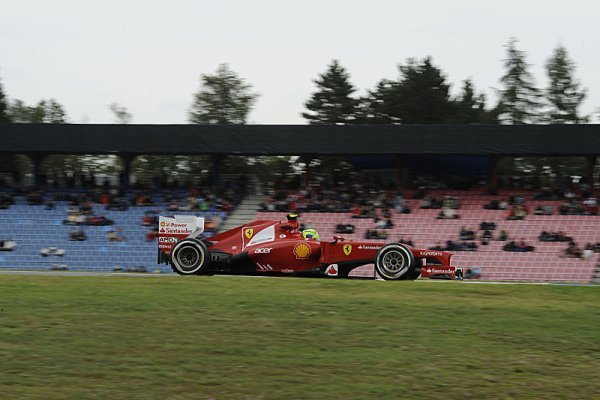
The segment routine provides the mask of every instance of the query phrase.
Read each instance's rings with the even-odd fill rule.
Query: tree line
[[[501,86],[497,91],[498,100],[492,105],[483,93],[478,93],[470,77],[463,81],[458,95],[452,96],[450,92],[451,85],[441,68],[435,65],[431,56],[420,59],[410,58],[398,67],[399,76],[394,80],[382,79],[363,96],[357,96],[357,88],[350,82],[350,75],[338,60],[333,60],[314,81],[316,89],[304,103],[305,110],[301,114],[309,124],[431,124],[474,123],[478,124],[579,123],[589,122],[590,116],[581,114],[580,107],[586,97],[586,91],[575,77],[576,66],[564,46],[558,45],[545,63],[548,85],[544,88],[537,87],[524,51],[517,49],[518,41],[513,37],[506,45],[506,55],[503,60],[504,74],[498,79]],[[187,116],[188,122],[195,124],[245,124],[259,96],[248,83],[225,64],[221,64],[214,74],[201,74],[199,90],[194,94]],[[0,83],[0,122],[33,123],[68,123],[67,114],[64,107],[54,99],[42,100],[33,106],[16,99],[9,102]],[[109,107],[117,123],[129,123],[133,115],[123,106],[113,102]]]
[[[356,88],[351,84],[348,72],[335,59],[315,81],[317,89],[305,104],[307,111],[301,114],[310,124],[420,124],[485,123],[489,124],[566,123],[584,123],[589,121],[589,117],[581,114],[580,107],[586,96],[586,92],[575,78],[575,65],[562,45],[557,46],[545,65],[549,86],[540,90],[536,85],[524,52],[517,48],[517,39],[511,39],[506,46],[506,57],[503,61],[505,71],[499,80],[502,86],[498,91],[498,102],[489,106],[485,95],[477,92],[471,79],[464,80],[459,94],[455,97],[450,96],[450,84],[442,70],[434,64],[431,56],[421,60],[408,59],[406,63],[399,66],[399,77],[395,80],[382,79],[364,96],[355,96]]]

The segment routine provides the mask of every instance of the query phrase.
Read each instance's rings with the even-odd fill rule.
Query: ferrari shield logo
[[[245,236],[249,239],[251,239],[253,235],[254,231],[252,228],[249,228],[245,230]]]
[[[346,256],[349,256],[351,254],[352,250],[352,245],[347,244],[343,246],[343,251]]]

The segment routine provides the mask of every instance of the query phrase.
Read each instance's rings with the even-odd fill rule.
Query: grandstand
[[[412,214],[391,212],[392,229],[386,229],[387,241],[409,239],[418,247],[426,248],[457,239],[461,226],[477,231],[481,222],[488,221],[507,231],[511,239],[524,241],[536,248],[534,252],[516,253],[503,251],[504,242],[492,240],[487,246],[480,245],[478,251],[453,251],[455,266],[481,268],[482,279],[572,282],[591,282],[596,274],[597,253],[585,259],[561,257],[567,244],[537,241],[537,237],[543,230],[567,232],[580,245],[600,243],[597,215],[533,215],[531,210],[538,205],[559,206],[560,200],[535,200],[531,192],[515,190],[500,192],[494,196],[487,194],[498,188],[497,172],[499,159],[516,155],[577,157],[584,158],[581,175],[593,192],[597,156],[600,152],[600,139],[595,125],[446,125],[316,126],[152,125],[53,125],[5,124],[1,127],[5,140],[0,143],[0,155],[26,154],[33,166],[30,177],[34,187],[43,187],[42,160],[49,155],[64,154],[92,155],[113,154],[122,159],[120,190],[129,190],[132,159],[145,155],[209,155],[211,160],[210,183],[214,190],[223,184],[220,173],[225,155],[232,154],[243,156],[270,155],[302,156],[305,160],[331,156],[388,158],[391,162],[388,179],[398,189],[405,190],[405,201]],[[17,241],[16,250],[0,252],[0,268],[39,269],[62,268],[104,271],[117,269],[171,272],[166,265],[156,265],[156,243],[148,240],[147,229],[140,224],[146,211],[159,208],[164,214],[169,201],[158,197],[156,207],[132,206],[127,211],[108,211],[100,204],[93,205],[93,213],[112,219],[127,241],[112,242],[107,239],[108,226],[85,226],[86,241],[68,241],[71,227],[63,224],[68,208],[67,202],[56,201],[53,210],[40,205],[27,205],[23,196],[17,195],[13,206],[0,211],[0,239]],[[439,209],[420,209],[418,200],[410,197],[410,182],[404,187],[410,165],[416,168],[435,164],[430,161],[449,155],[459,157],[477,156],[486,160],[487,169],[479,171],[487,182],[487,187],[464,191],[443,189],[430,190],[436,197],[455,196],[460,200],[459,219],[437,219]],[[364,240],[365,231],[376,228],[372,219],[352,218],[351,212],[331,212],[303,213],[304,222],[319,229],[322,240],[332,236],[338,223],[355,225],[355,232],[346,238]],[[506,211],[484,209],[483,205],[496,198],[510,195],[523,196],[530,211],[525,220],[507,220]],[[49,247],[65,249],[65,256],[42,256],[39,251]],[[255,215],[261,218],[282,218],[285,212],[260,212],[257,208]],[[307,162],[304,184],[308,184],[311,176]],[[370,275],[373,267],[364,267],[358,273]],[[369,201],[370,192],[361,195]]]
[[[546,215],[528,215],[525,220],[506,220],[507,210],[484,210],[484,204],[498,197],[466,191],[444,191],[443,193],[458,197],[461,203],[459,219],[437,219],[440,210],[419,208],[419,200],[406,199],[406,203],[412,210],[411,214],[392,213],[393,228],[384,230],[388,236],[387,241],[411,239],[417,247],[427,248],[450,240],[457,240],[461,227],[474,230],[480,236],[479,226],[482,221],[497,223],[497,230],[506,230],[510,237],[524,240],[535,247],[535,251],[526,253],[508,252],[501,250],[505,242],[493,240],[486,246],[480,245],[478,251],[454,251],[453,263],[464,268],[479,267],[483,280],[577,282],[591,282],[594,278],[598,254],[588,259],[561,257],[567,243],[541,242],[537,238],[541,231],[565,231],[578,243],[600,243],[600,231],[596,228],[600,222],[600,216]],[[63,224],[69,206],[67,202],[57,202],[51,211],[41,205],[27,205],[23,197],[16,196],[14,205],[0,212],[3,240],[17,241],[17,250],[0,252],[0,268],[46,270],[50,269],[89,270],[95,271],[132,270],[171,273],[169,266],[156,264],[156,241],[147,239],[148,228],[140,224],[147,211],[161,209],[166,214],[165,205],[157,198],[157,206],[134,206],[125,211],[108,211],[101,205],[93,205],[93,214],[105,216],[116,223],[111,226],[87,226],[83,228],[87,236],[86,241],[69,241],[68,236],[73,227]],[[355,226],[355,233],[342,235],[348,240],[364,240],[365,231],[377,228],[371,218],[352,218],[352,213],[303,213],[302,222],[319,230],[322,240],[332,237],[338,224],[351,224]],[[530,193],[517,193],[523,196],[530,208],[538,204],[557,206],[557,201],[535,201]],[[284,219],[285,212],[256,212],[256,219]],[[50,247],[65,249],[65,256],[42,256],[40,250]],[[117,229],[126,237],[125,241],[111,242],[106,238],[110,229]],[[373,266],[365,266],[355,271],[355,276],[373,276]],[[193,214],[211,217],[216,213],[183,211],[179,214]],[[218,217],[225,218],[226,213],[218,213]]]

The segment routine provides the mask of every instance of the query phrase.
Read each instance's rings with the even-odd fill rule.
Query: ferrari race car
[[[348,241],[336,235],[331,241],[321,241],[306,237],[299,231],[297,216],[288,216],[288,221],[256,220],[210,237],[201,237],[204,230],[204,219],[191,215],[176,215],[172,217],[159,216],[158,263],[170,264],[173,271],[181,275],[207,275],[218,274],[314,276],[347,277],[352,270],[363,265],[374,264],[375,272],[384,280],[412,280],[421,277],[443,278],[452,279],[461,277],[462,269],[450,265],[451,254],[443,251],[423,250],[413,248],[404,244],[367,241]]]

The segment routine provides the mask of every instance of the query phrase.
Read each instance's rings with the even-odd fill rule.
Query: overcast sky
[[[422,58],[429,55],[445,73],[455,94],[464,78],[472,77],[477,89],[495,100],[494,88],[498,88],[506,44],[511,36],[518,38],[518,48],[526,52],[539,87],[547,86],[544,64],[558,43],[563,44],[578,67],[576,76],[589,91],[582,111],[591,113],[600,106],[600,0],[503,0],[423,0],[417,1],[367,0],[307,0],[296,2],[282,0],[222,1],[196,0],[146,1],[138,0],[0,0],[0,80],[8,97],[32,104],[44,98],[55,98],[64,105],[72,123],[115,123],[107,104],[118,102],[132,111],[134,123],[186,123],[188,109],[202,73],[213,73],[220,63],[227,63],[261,95],[249,119],[250,124],[303,124],[303,104],[315,89],[313,81],[335,57],[350,73],[352,82],[362,95],[382,78],[398,78],[398,65],[410,57]]]

